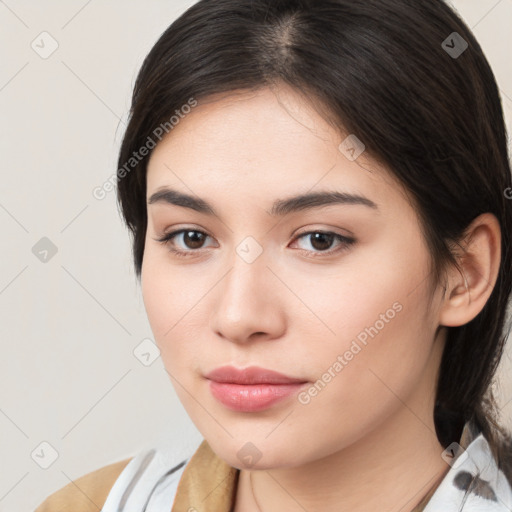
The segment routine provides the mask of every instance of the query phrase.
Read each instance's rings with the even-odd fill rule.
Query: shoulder
[[[113,485],[121,473],[132,459],[132,457],[124,460],[102,467],[78,478],[49,496],[38,506],[35,512],[61,512],[72,510],[75,512],[98,512],[102,507]]]

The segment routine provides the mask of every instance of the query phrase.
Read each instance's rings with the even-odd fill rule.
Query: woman
[[[507,306],[512,284],[512,187],[502,110],[494,76],[473,34],[442,0],[201,0],[171,25],[146,57],[135,84],[130,120],[119,155],[118,197],[123,216],[133,236],[134,261],[148,317],[165,366],[180,400],[205,439],[192,456],[176,465],[165,452],[151,450],[92,473],[75,482],[81,493],[62,489],[40,506],[38,512],[66,508],[112,512],[200,511],[233,512],[373,510],[431,512],[512,510],[512,448],[509,434],[499,425],[491,385],[507,334]]]

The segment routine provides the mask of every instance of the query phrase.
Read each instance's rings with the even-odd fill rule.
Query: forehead
[[[218,196],[219,201],[239,201],[240,205],[252,198],[261,203],[261,198],[270,195],[272,199],[286,197],[294,193],[313,192],[318,189],[341,190],[348,193],[372,195],[375,203],[397,200],[403,193],[399,184],[386,169],[370,159],[364,152],[355,159],[348,158],[344,142],[349,134],[342,133],[327,122],[302,95],[290,88],[284,87],[277,90],[264,88],[254,92],[239,91],[207,98],[183,117],[153,150],[147,167],[147,185],[148,197],[158,189],[165,186],[203,197]]]

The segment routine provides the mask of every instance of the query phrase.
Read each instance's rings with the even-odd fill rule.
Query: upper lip
[[[205,375],[206,378],[221,383],[248,384],[279,384],[302,383],[307,382],[303,379],[293,378],[272,370],[261,368],[256,366],[252,366],[244,369],[238,369],[232,366],[223,366],[217,368]]]

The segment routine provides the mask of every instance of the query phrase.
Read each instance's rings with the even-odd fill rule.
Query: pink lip
[[[224,366],[214,370],[205,376],[210,380],[210,390],[215,398],[230,409],[243,412],[252,412],[266,409],[275,403],[289,396],[300,389],[307,381],[301,379],[289,377],[280,373],[254,366],[241,370],[235,368],[231,366]]]
[[[270,370],[254,366],[243,369],[238,369],[232,366],[222,366],[212,371],[205,376],[209,379],[216,382],[238,384],[294,384],[307,382],[303,379],[289,377],[283,374]]]

